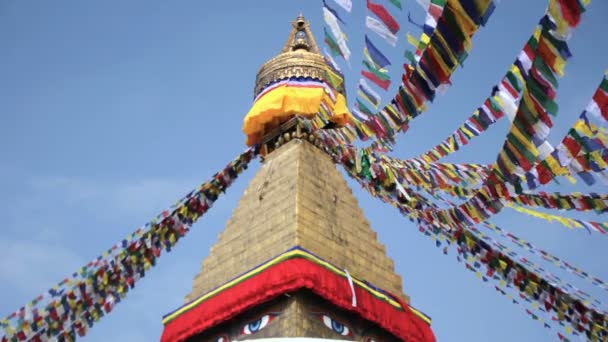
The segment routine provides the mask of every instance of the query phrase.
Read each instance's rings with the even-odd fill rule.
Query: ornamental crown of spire
[[[292,23],[292,28],[288,38],[280,54],[271,59],[262,65],[257,75],[254,92],[254,97],[258,95],[266,86],[276,81],[293,77],[303,77],[321,80],[325,79],[326,68],[327,64],[312,33],[309,23],[301,13]]]

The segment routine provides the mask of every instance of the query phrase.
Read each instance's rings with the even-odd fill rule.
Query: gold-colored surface
[[[325,80],[326,66],[325,58],[321,54],[319,48],[309,27],[309,23],[305,21],[304,17],[300,15],[293,23],[293,27],[281,54],[271,59],[262,65],[257,75],[254,93],[254,97],[258,95],[266,86],[272,82],[292,77],[309,77],[320,80]],[[296,38],[297,31],[303,31],[306,35],[307,41]]]
[[[376,233],[372,230],[352,192],[329,156],[306,140],[294,139],[282,145],[267,156],[265,162],[246,190],[225,229],[219,236],[219,240],[203,263],[201,273],[195,277],[192,291],[185,299],[189,301],[268,260],[294,246],[298,245],[347,270],[352,274],[403,298],[401,277],[395,273],[393,260],[387,256],[385,246],[378,241]]]

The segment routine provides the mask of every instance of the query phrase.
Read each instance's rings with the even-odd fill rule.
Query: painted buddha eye
[[[275,314],[265,314],[256,320],[248,323],[241,329],[241,335],[250,335],[255,333],[261,330],[267,326],[277,315]]]
[[[348,327],[340,322],[326,315],[321,315],[322,319],[325,326],[331,329],[335,332],[343,336],[352,336],[352,333]]]
[[[231,340],[227,337],[229,336],[222,335],[224,336],[218,336],[216,340],[216,342],[228,342]]]

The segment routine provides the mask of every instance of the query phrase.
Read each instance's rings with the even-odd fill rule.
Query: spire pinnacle
[[[282,51],[283,53],[293,51],[303,50],[308,51],[314,53],[320,54],[320,50],[315,40],[309,25],[301,11],[296,20],[292,22],[292,29],[289,36],[287,41]]]

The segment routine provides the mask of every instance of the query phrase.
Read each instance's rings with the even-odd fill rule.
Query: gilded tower
[[[332,79],[331,73],[336,73],[321,54],[307,22],[301,15],[293,23],[289,37],[281,53],[264,64],[258,72],[254,92],[254,105],[244,121],[248,145],[259,145],[264,159],[262,166],[249,185],[216,243],[203,263],[201,272],[195,276],[191,293],[186,296],[186,304],[164,317],[165,329],[162,341],[230,341],[252,339],[287,339],[379,341],[434,341],[429,318],[410,306],[408,297],[403,293],[401,277],[395,273],[393,261],[387,256],[385,247],[377,238],[352,192],[333,162],[313,134],[301,126],[301,120],[322,120],[324,129],[332,129],[347,124],[349,116],[343,88]]]

